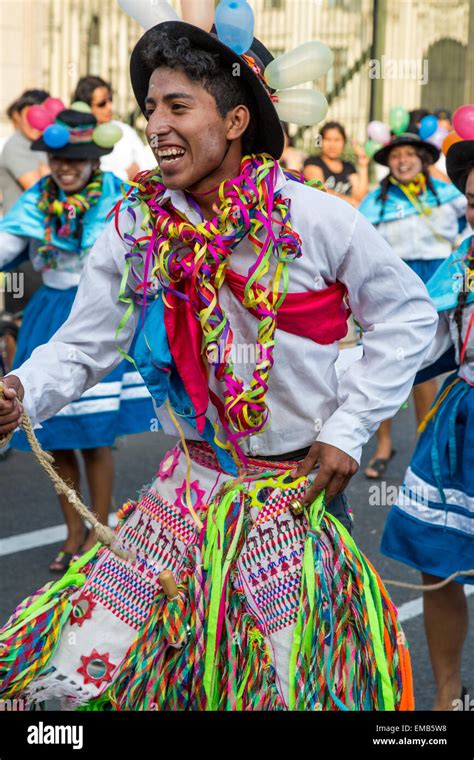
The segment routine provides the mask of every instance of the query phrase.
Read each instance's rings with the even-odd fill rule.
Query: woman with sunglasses
[[[122,131],[122,137],[115,145],[111,153],[103,157],[100,164],[102,171],[110,171],[123,180],[133,179],[138,171],[153,168],[156,162],[151,152],[143,143],[134,129],[127,123],[113,119],[113,98],[111,85],[101,78],[94,76],[85,76],[80,79],[75,90],[72,101],[82,101],[88,104],[99,125],[110,122],[119,126]]]

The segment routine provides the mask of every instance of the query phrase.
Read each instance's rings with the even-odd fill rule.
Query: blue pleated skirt
[[[81,398],[69,404],[53,417],[41,423],[42,428],[35,431],[37,437],[44,450],[86,449],[112,445],[117,437],[130,434],[148,431],[155,415],[151,399],[140,375],[129,362],[124,360],[108,375],[95,386],[84,393]],[[47,342],[68,318],[78,288],[60,290],[43,285],[33,296],[25,311],[19,335],[14,364],[14,368],[18,367],[28,359],[35,348]],[[12,438],[12,447],[29,452],[30,448],[23,431],[17,431]]]
[[[444,579],[456,571],[474,569],[474,388],[461,379],[453,385],[458,376],[456,372],[446,380],[436,399],[452,386],[419,439],[397,501],[390,511],[381,542],[381,550],[384,554],[427,573]],[[474,584],[474,577],[462,576],[455,580],[461,583]]]

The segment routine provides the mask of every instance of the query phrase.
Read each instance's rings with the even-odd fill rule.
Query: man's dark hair
[[[50,95],[47,91],[38,89],[25,90],[13,103],[12,103],[7,107],[6,113],[9,119],[12,119],[14,113],[20,113],[27,106],[42,104]]]
[[[151,69],[162,67],[182,70],[191,81],[199,82],[206,91],[215,99],[218,112],[223,118],[232,109],[239,105],[244,105],[249,109],[251,117],[249,124],[242,138],[242,149],[244,154],[252,152],[256,134],[255,109],[252,95],[240,76],[234,76],[227,65],[222,60],[218,53],[212,53],[193,47],[187,38],[173,39],[163,32],[156,32],[150,39],[142,54],[145,65]]]
[[[92,102],[92,96],[94,91],[98,88],[105,87],[112,97],[112,89],[110,84],[100,77],[89,75],[80,78],[76,86],[76,88],[71,101],[82,101],[86,103],[90,106]]]

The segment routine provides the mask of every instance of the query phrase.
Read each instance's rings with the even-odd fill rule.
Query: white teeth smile
[[[185,154],[185,150],[180,148],[167,148],[158,150],[158,156],[160,159],[164,159],[168,161],[172,161],[176,160],[181,157]]]

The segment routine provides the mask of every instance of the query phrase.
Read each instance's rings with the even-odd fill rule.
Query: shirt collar
[[[162,197],[162,202],[170,199],[174,208],[182,213],[184,213],[191,222],[196,223],[202,222],[197,212],[189,203],[184,192],[180,190],[175,190],[167,189]],[[275,192],[279,191],[285,186],[288,180],[279,164],[275,188]]]

